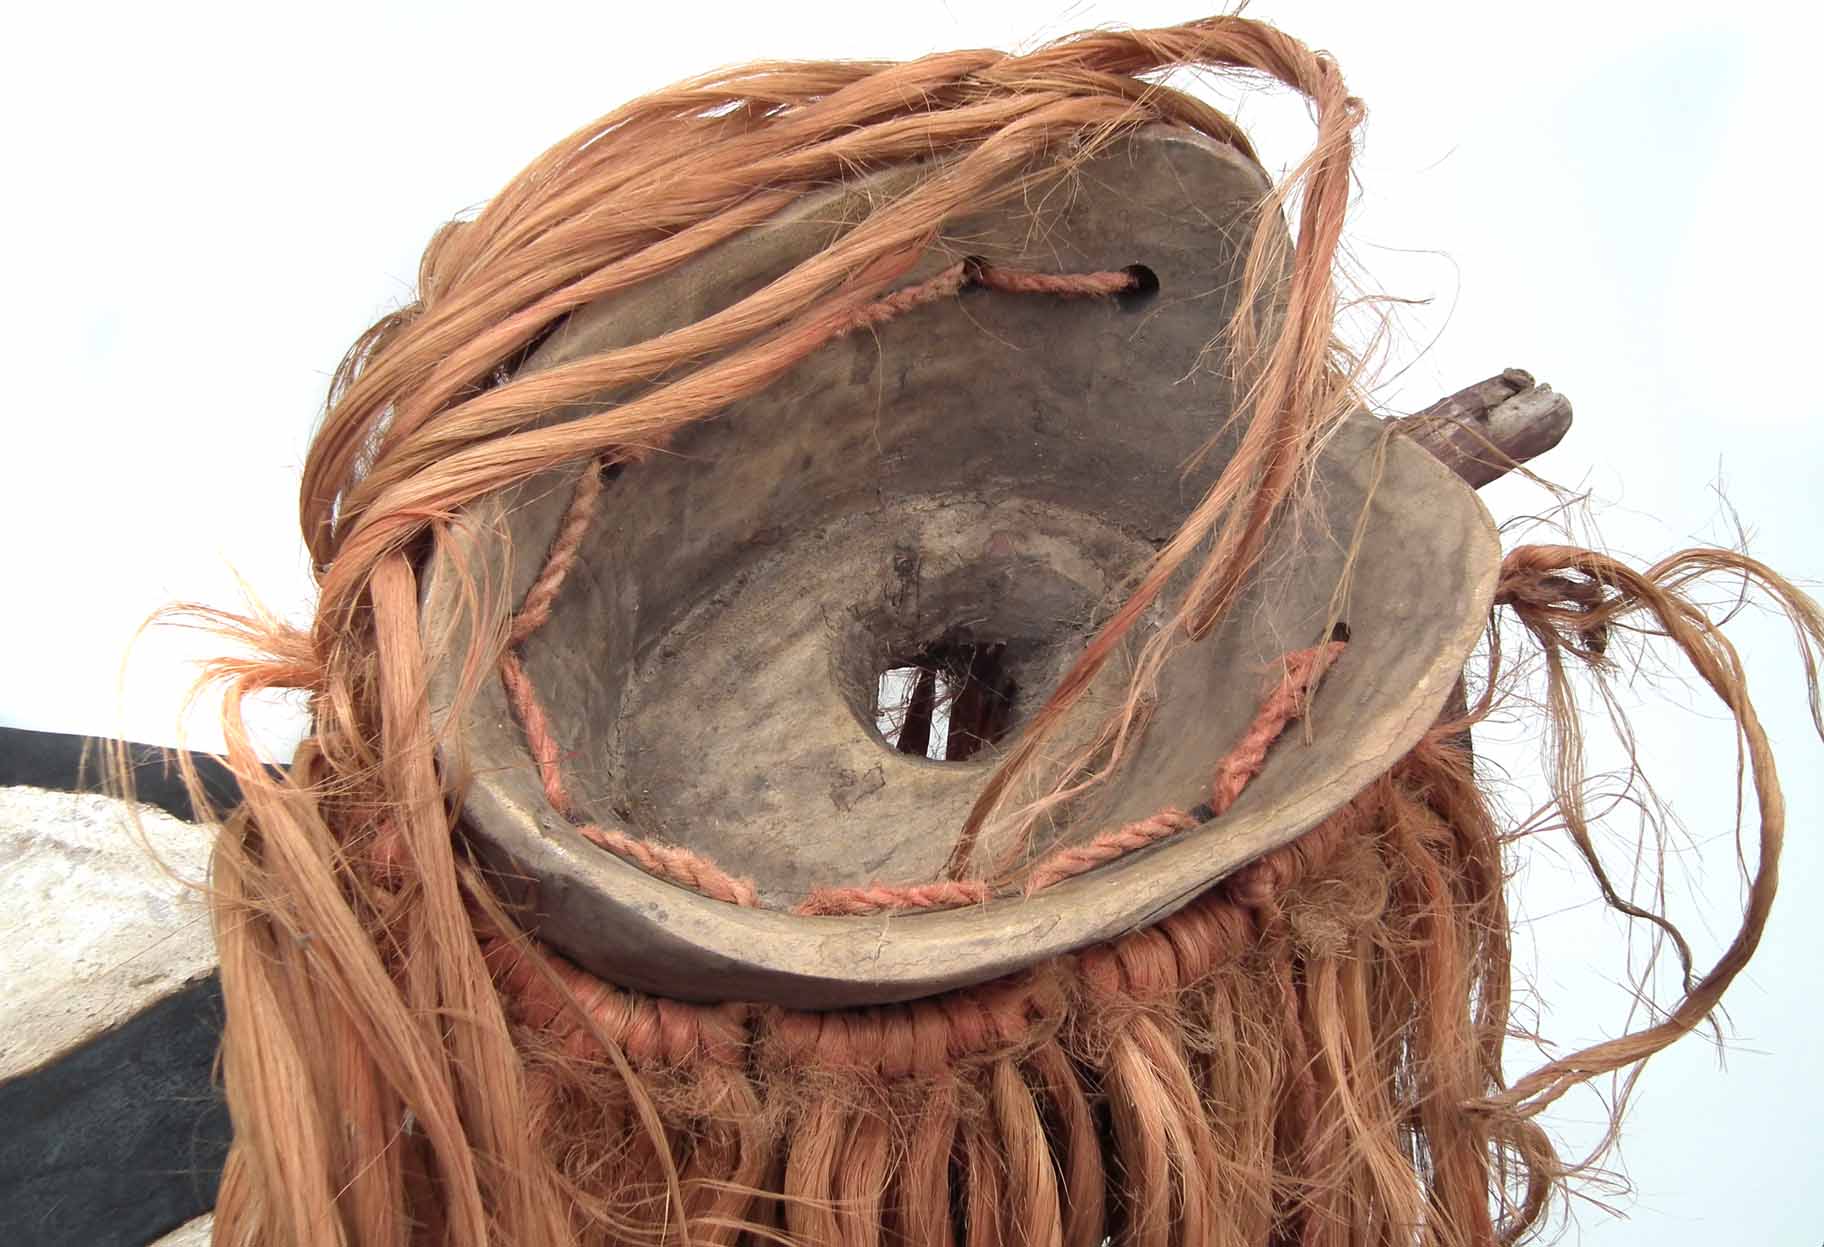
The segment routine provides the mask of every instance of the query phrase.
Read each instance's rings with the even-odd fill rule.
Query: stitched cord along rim
[[[1221,443],[1181,485],[1181,465],[1221,427],[1231,399],[1218,374],[1197,371],[1224,319],[1223,293],[1246,259],[1240,241],[1267,182],[1233,147],[1161,126],[1119,143],[1081,168],[1067,213],[1038,222],[1023,205],[961,221],[955,232],[1002,267],[1039,272],[1114,272],[1138,261],[1157,277],[1157,298],[1137,311],[1105,298],[1074,300],[996,293],[947,295],[824,346],[774,386],[687,430],[615,479],[550,621],[524,641],[526,671],[545,694],[569,771],[586,797],[612,786],[612,733],[587,720],[619,711],[612,673],[707,627],[686,597],[733,597],[727,635],[780,624],[799,599],[837,610],[905,544],[921,549],[928,568],[988,531],[952,535],[958,515],[1043,517],[1063,534],[1076,515],[1098,530],[1170,532],[1200,484],[1220,473],[1234,442]],[[490,681],[462,729],[473,779],[464,821],[538,916],[539,936],[608,981],[673,996],[819,1007],[900,1000],[988,979],[1158,920],[1231,870],[1308,830],[1391,764],[1434,721],[1485,621],[1499,551],[1493,526],[1474,494],[1415,446],[1381,443],[1378,421],[1345,423],[1319,459],[1314,511],[1281,528],[1246,599],[1170,668],[1141,750],[1094,820],[1073,828],[1071,844],[1198,799],[1212,761],[1236,740],[1257,708],[1268,664],[1323,635],[1350,535],[1369,508],[1348,616],[1352,651],[1315,696],[1311,726],[1281,743],[1231,812],[1163,844],[1036,894],[930,915],[816,917],[748,910],[693,894],[593,845],[552,805],[506,696]],[[816,888],[934,880],[985,772],[888,757],[811,671],[769,712],[792,715],[780,738],[856,752],[832,771],[880,766],[885,788],[850,810],[787,783],[788,765],[771,766],[767,787],[786,809],[776,824],[750,804],[664,822],[659,835],[597,798],[582,820],[628,841],[698,852],[737,879],[755,874],[764,845],[790,839],[820,871],[794,885],[758,874],[762,904],[788,911]],[[527,366],[548,367],[699,320],[795,263],[878,186],[868,181],[816,199],[660,278],[578,313]],[[508,580],[523,602],[558,532],[581,470],[574,467],[476,503],[426,585],[426,635],[443,634],[462,616],[452,560]],[[719,723],[714,699],[654,716],[699,773],[747,764],[753,737]],[[903,867],[841,878],[844,860],[889,838],[909,826]],[[904,289],[940,276],[958,263],[942,251],[908,274]],[[791,535],[810,530],[840,532],[807,557]],[[677,662],[702,667],[718,647],[700,639]],[[908,803],[870,821],[869,811],[904,786]],[[433,673],[433,702],[457,675],[448,664]],[[748,840],[715,840],[716,829],[753,824]],[[935,426],[961,449],[929,448]],[[1015,426],[1006,411],[1038,412]]]

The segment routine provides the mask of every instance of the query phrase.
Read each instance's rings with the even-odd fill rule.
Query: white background
[[[3,336],[8,352],[0,548],[11,588],[0,625],[0,722],[170,742],[198,638],[148,638],[121,683],[119,661],[141,619],[175,597],[235,605],[244,588],[279,613],[307,618],[311,592],[295,522],[296,480],[329,373],[349,341],[380,313],[408,299],[419,250],[439,221],[482,202],[545,145],[636,93],[712,66],[760,57],[905,57],[956,46],[1021,46],[1086,25],[1165,23],[1198,15],[1190,3],[675,4],[669,5],[31,6],[11,16],[1,94],[5,147]],[[1539,470],[1594,495],[1602,538],[1618,553],[1649,559],[1693,541],[1735,542],[1733,503],[1755,555],[1813,585],[1824,572],[1824,433],[1813,363],[1820,282],[1814,9],[1799,5],[1257,3],[1249,11],[1335,53],[1370,113],[1350,237],[1367,288],[1423,302],[1401,308],[1376,398],[1402,412],[1509,365],[1525,366],[1574,399],[1577,427]],[[1648,1069],[1622,1153],[1636,1191],[1615,1201],[1627,1221],[1580,1203],[1570,1232],[1594,1244],[1819,1243],[1817,1116],[1824,1099],[1811,1048],[1824,1016],[1821,750],[1803,716],[1784,630],[1750,615],[1736,632],[1783,760],[1792,818],[1780,906],[1754,969],[1730,995],[1726,1054],[1690,1040]],[[1686,828],[1674,841],[1672,899],[1713,954],[1740,898],[1730,848],[1733,751],[1714,711],[1687,682],[1641,698],[1642,758]],[[1518,854],[1522,972],[1564,1040],[1604,1037],[1624,1021],[1620,928],[1593,912],[1561,845],[1545,837]],[[1309,134],[1303,110],[1250,92],[1239,105],[1274,170],[1296,158]],[[1534,487],[1502,484],[1484,494],[1499,519],[1551,505]],[[1588,1142],[1598,1104],[1566,1103],[1548,1122],[1571,1143]],[[1531,747],[1489,734],[1482,746],[1524,777]],[[298,720],[282,707],[264,719],[274,754],[288,751]],[[206,712],[191,719],[196,748],[220,742]]]

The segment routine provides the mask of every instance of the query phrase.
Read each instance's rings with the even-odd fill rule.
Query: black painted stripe
[[[121,1025],[49,1063],[0,1086],[0,1242],[50,1247],[140,1247],[213,1208],[231,1133],[226,1105],[210,1077],[223,1016],[219,980],[214,973],[164,998]]]
[[[219,977],[212,973],[158,1000],[119,1026],[92,1038],[46,1064],[0,1084],[0,1242],[62,1247],[140,1247],[212,1209],[230,1137],[229,1113],[212,1075],[223,1016]],[[110,792],[100,742],[81,736],[0,727],[0,783],[71,792]],[[200,821],[176,769],[177,751],[137,744],[129,745],[137,798],[187,822]],[[238,786],[219,757],[191,753],[210,799],[226,810],[238,802]]]
[[[0,727],[0,786],[23,785],[70,792],[110,792],[104,742],[87,736]],[[136,799],[188,822],[200,821],[178,772],[179,751],[143,744],[129,744]],[[208,797],[222,808],[231,808],[239,801],[238,783],[221,759],[211,754],[191,752],[188,756],[197,767]]]

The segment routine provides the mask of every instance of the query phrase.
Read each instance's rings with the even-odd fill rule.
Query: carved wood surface
[[[1497,375],[1471,385],[1396,423],[1401,430],[1477,489],[1557,446],[1572,425],[1572,411],[1568,398],[1537,381],[1524,369],[1510,368]]]
[[[226,1142],[226,1119],[209,1068],[221,1006],[213,975],[196,981],[188,947],[177,941],[124,950],[144,971],[137,1011],[104,1027],[72,1023],[54,1045],[0,1080],[0,1099],[19,1111],[7,1114],[11,1143],[0,1151],[0,1223],[9,1241],[108,1247],[138,1247],[153,1233],[208,1205]],[[1556,445],[1570,424],[1570,403],[1520,369],[1507,369],[1400,421],[1404,431],[1471,483],[1484,484]],[[0,730],[0,789],[43,794],[49,810],[62,792],[98,789],[101,779],[83,740],[55,734]],[[162,750],[137,746],[141,797],[180,819],[194,818]],[[89,1018],[118,1005],[118,986],[71,981],[70,1016]],[[27,926],[53,930],[66,915],[46,911],[44,897],[10,886],[5,897]],[[213,793],[225,805],[233,805],[233,783],[214,759],[201,759]],[[174,1230],[158,1247],[206,1241],[210,1223],[206,1216]],[[174,992],[168,969],[187,985]],[[115,1200],[131,1206],[132,1215],[121,1215]],[[1450,706],[1460,710],[1460,685]]]

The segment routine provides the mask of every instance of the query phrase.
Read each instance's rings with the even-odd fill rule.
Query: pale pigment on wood
[[[192,884],[205,877],[208,831],[147,808],[140,815],[149,842],[178,876],[174,878],[155,866],[135,837],[124,804],[106,796],[14,787],[0,790],[0,862],[5,863],[5,905],[0,908],[0,975],[10,986],[0,1005],[0,1081],[15,1077],[124,1022],[159,999],[212,971],[215,958],[202,895]]]

